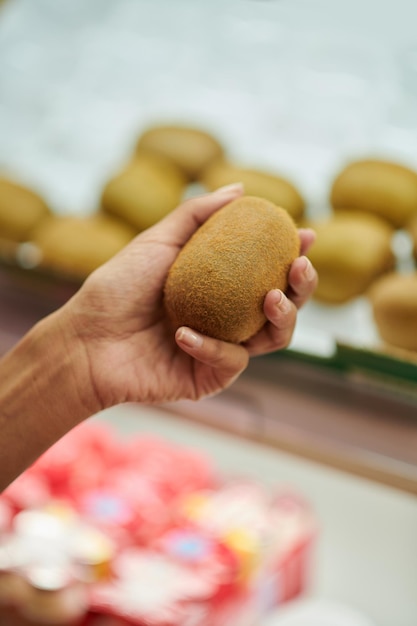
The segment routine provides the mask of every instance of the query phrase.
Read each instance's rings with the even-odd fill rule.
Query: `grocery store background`
[[[347,160],[366,155],[386,157],[417,168],[417,2],[410,0],[127,0],[6,0],[0,12],[0,169],[39,190],[58,214],[89,214],[96,210],[103,185],[131,152],[142,130],[154,122],[190,123],[216,134],[236,161],[242,164],[275,170],[294,181],[307,200],[308,212],[313,216],[327,212],[329,183]],[[152,432],[207,451],[226,473],[244,467],[248,474],[271,485],[278,481],[293,484],[310,498],[322,526],[312,595],[350,606],[365,614],[374,626],[414,626],[417,622],[417,503],[414,496],[252,443],[152,410],[131,407],[112,410],[96,418],[116,425],[123,432]]]
[[[169,119],[194,123],[216,132],[233,157],[244,163],[271,167],[294,179],[312,206],[322,206],[330,179],[348,157],[366,152],[385,153],[416,165],[417,39],[415,29],[416,10],[414,1],[365,1],[294,0],[165,1],[93,0],[88,1],[14,0],[3,7],[0,28],[1,75],[0,80],[0,164],[42,190],[58,212],[87,212],[95,209],[102,184],[130,151],[142,129],[151,122]]]

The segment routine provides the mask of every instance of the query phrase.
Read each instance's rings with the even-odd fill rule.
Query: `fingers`
[[[288,346],[291,340],[295,327],[297,313],[297,309],[294,303],[280,290],[274,289],[269,292],[265,298],[264,305],[264,311],[268,320],[261,330],[244,345],[251,356],[255,356],[268,353],[282,349]]]
[[[198,360],[217,369],[219,374],[229,384],[246,368],[248,356],[255,356],[268,353],[286,348],[290,343],[295,327],[297,316],[297,311],[312,295],[317,285],[318,279],[316,271],[307,257],[301,256],[294,261],[289,273],[289,287],[286,295],[279,289],[271,290],[266,296],[264,302],[264,312],[268,320],[260,331],[252,338],[240,346],[227,343],[203,336],[185,327],[178,329],[176,335],[176,341],[183,350]],[[306,240],[314,241],[314,232],[313,235],[307,234]]]
[[[298,229],[301,243],[300,255],[305,255],[312,245],[316,239],[316,234],[314,230],[309,228]]]
[[[188,354],[198,361],[216,370],[216,378],[218,382],[219,389],[224,388],[231,384],[248,365],[249,357],[247,350],[242,346],[229,343],[205,336],[187,327],[181,327],[176,330],[175,338],[178,346]]]
[[[288,297],[295,305],[299,309],[310,299],[318,283],[318,275],[311,262],[306,256],[301,256],[296,259],[292,265],[288,276],[289,286],[286,293]]]
[[[170,245],[174,245],[181,247],[185,244],[194,232],[216,211],[226,204],[239,197],[243,194],[243,185],[240,183],[235,183],[221,188],[211,193],[192,198],[186,201],[168,215],[151,229],[154,235],[157,231],[158,241],[164,241]]]
[[[257,334],[244,344],[251,356],[265,354],[285,348],[289,345],[295,328],[297,313],[297,309],[301,308],[311,297],[317,285],[318,279],[316,271],[307,257],[301,256],[294,261],[289,272],[289,285],[286,294],[277,289],[271,290],[266,296],[264,302],[264,312],[268,320],[262,329]],[[304,240],[304,245],[311,244],[314,239],[314,232],[307,234]]]
[[[272,352],[285,348],[289,345],[295,328],[297,311],[312,295],[317,285],[318,279],[316,271],[305,254],[317,238],[313,229],[299,229],[300,241],[300,256],[293,262],[289,274],[289,284],[286,295],[279,289],[272,290],[265,296],[264,311],[268,321],[260,331],[248,341],[239,346],[204,336],[186,327],[179,328],[175,334],[176,341],[180,348],[198,361],[216,370],[219,384],[223,388],[231,384],[247,366],[249,357]],[[174,229],[181,246],[207,218],[222,206],[243,194],[243,186],[238,183],[218,190],[211,194],[190,200],[182,205],[179,209],[163,220],[164,226],[170,228],[181,221],[181,228]],[[172,219],[181,212],[183,213],[181,220]],[[184,229],[188,229],[184,237]]]

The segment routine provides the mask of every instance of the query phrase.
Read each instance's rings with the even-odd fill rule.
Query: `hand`
[[[297,311],[311,295],[317,283],[317,275],[309,260],[303,256],[294,261],[290,271],[288,296],[274,289],[265,298],[264,310],[268,321],[260,332],[243,345],[234,345],[203,336],[190,328],[180,327],[174,335],[163,306],[163,288],[168,271],[182,247],[200,225],[214,212],[243,193],[241,185],[233,185],[222,190],[186,201],[177,209],[157,224],[139,235],[114,258],[90,275],[80,290],[62,309],[66,320],[82,345],[87,365],[79,370],[89,372],[90,380],[80,380],[79,385],[89,385],[96,395],[97,411],[124,402],[160,403],[182,399],[197,399],[220,391],[230,385],[247,366],[249,357],[287,347],[294,329]],[[314,231],[300,230],[301,254],[305,254],[314,239]]]

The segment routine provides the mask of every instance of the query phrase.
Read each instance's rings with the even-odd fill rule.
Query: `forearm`
[[[97,407],[94,401],[94,395],[88,387],[88,374],[82,344],[71,335],[68,325],[61,319],[66,314],[60,310],[36,324],[18,344],[0,360],[0,490],[4,488],[50,446],[72,428],[95,412]]]

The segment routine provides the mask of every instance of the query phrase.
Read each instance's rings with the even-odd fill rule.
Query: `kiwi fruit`
[[[411,169],[401,165],[387,161],[379,160],[361,160],[350,163],[339,173],[332,185],[330,196],[330,202],[334,209],[357,210],[373,213],[385,219],[396,228],[403,228],[413,215],[417,213],[417,173]]]
[[[175,328],[185,325],[214,338],[234,343],[244,342],[260,330],[266,321],[263,309],[264,298],[271,289],[278,288],[285,291],[288,285],[288,272],[293,261],[299,255],[300,243],[298,231],[293,220],[286,210],[258,197],[245,196],[231,202],[212,215],[194,234],[180,252],[169,272],[164,291],[166,311]]]
[[[316,240],[309,251],[309,257],[318,272],[319,281],[313,297],[317,300],[329,304],[341,304],[361,295],[367,290],[375,279],[394,268],[395,259],[391,246],[393,228],[385,221],[375,215],[357,212],[339,211],[327,219],[310,224],[316,232]]]
[[[210,163],[223,155],[224,149],[218,140],[211,134],[201,129],[182,125],[156,125],[145,130],[139,139],[136,148],[137,153],[149,153],[166,158],[181,170],[189,181],[196,180],[200,174]]]
[[[244,186],[247,195],[261,197],[287,210],[290,215],[297,221],[303,216],[305,209],[305,203],[303,198],[297,188],[288,180],[279,176],[262,170],[239,167],[223,160],[219,160],[210,167],[206,169],[201,178],[200,182],[210,191],[214,190],[225,185],[236,182],[242,182]]]
[[[101,207],[103,211],[114,216],[122,219],[135,228],[138,233],[155,224],[180,203],[186,186],[186,180],[180,170],[165,159],[151,155],[137,155],[125,168],[109,181],[104,187],[101,198]]]
[[[417,352],[417,272],[402,274],[398,272],[393,272],[381,278],[373,285],[369,292],[369,297],[376,326],[382,339],[388,344],[398,348]]]
[[[40,195],[20,184],[11,180],[2,177],[0,180],[0,237],[6,239],[16,242],[26,241],[29,237],[32,230],[41,220],[51,213],[46,203]]]
[[[82,217],[72,216],[52,216],[44,221],[33,231],[31,241],[40,250],[40,259],[39,266],[44,269],[77,279],[82,279],[108,260],[130,241],[137,234],[134,229],[122,221],[104,214],[98,213],[91,216]]]

